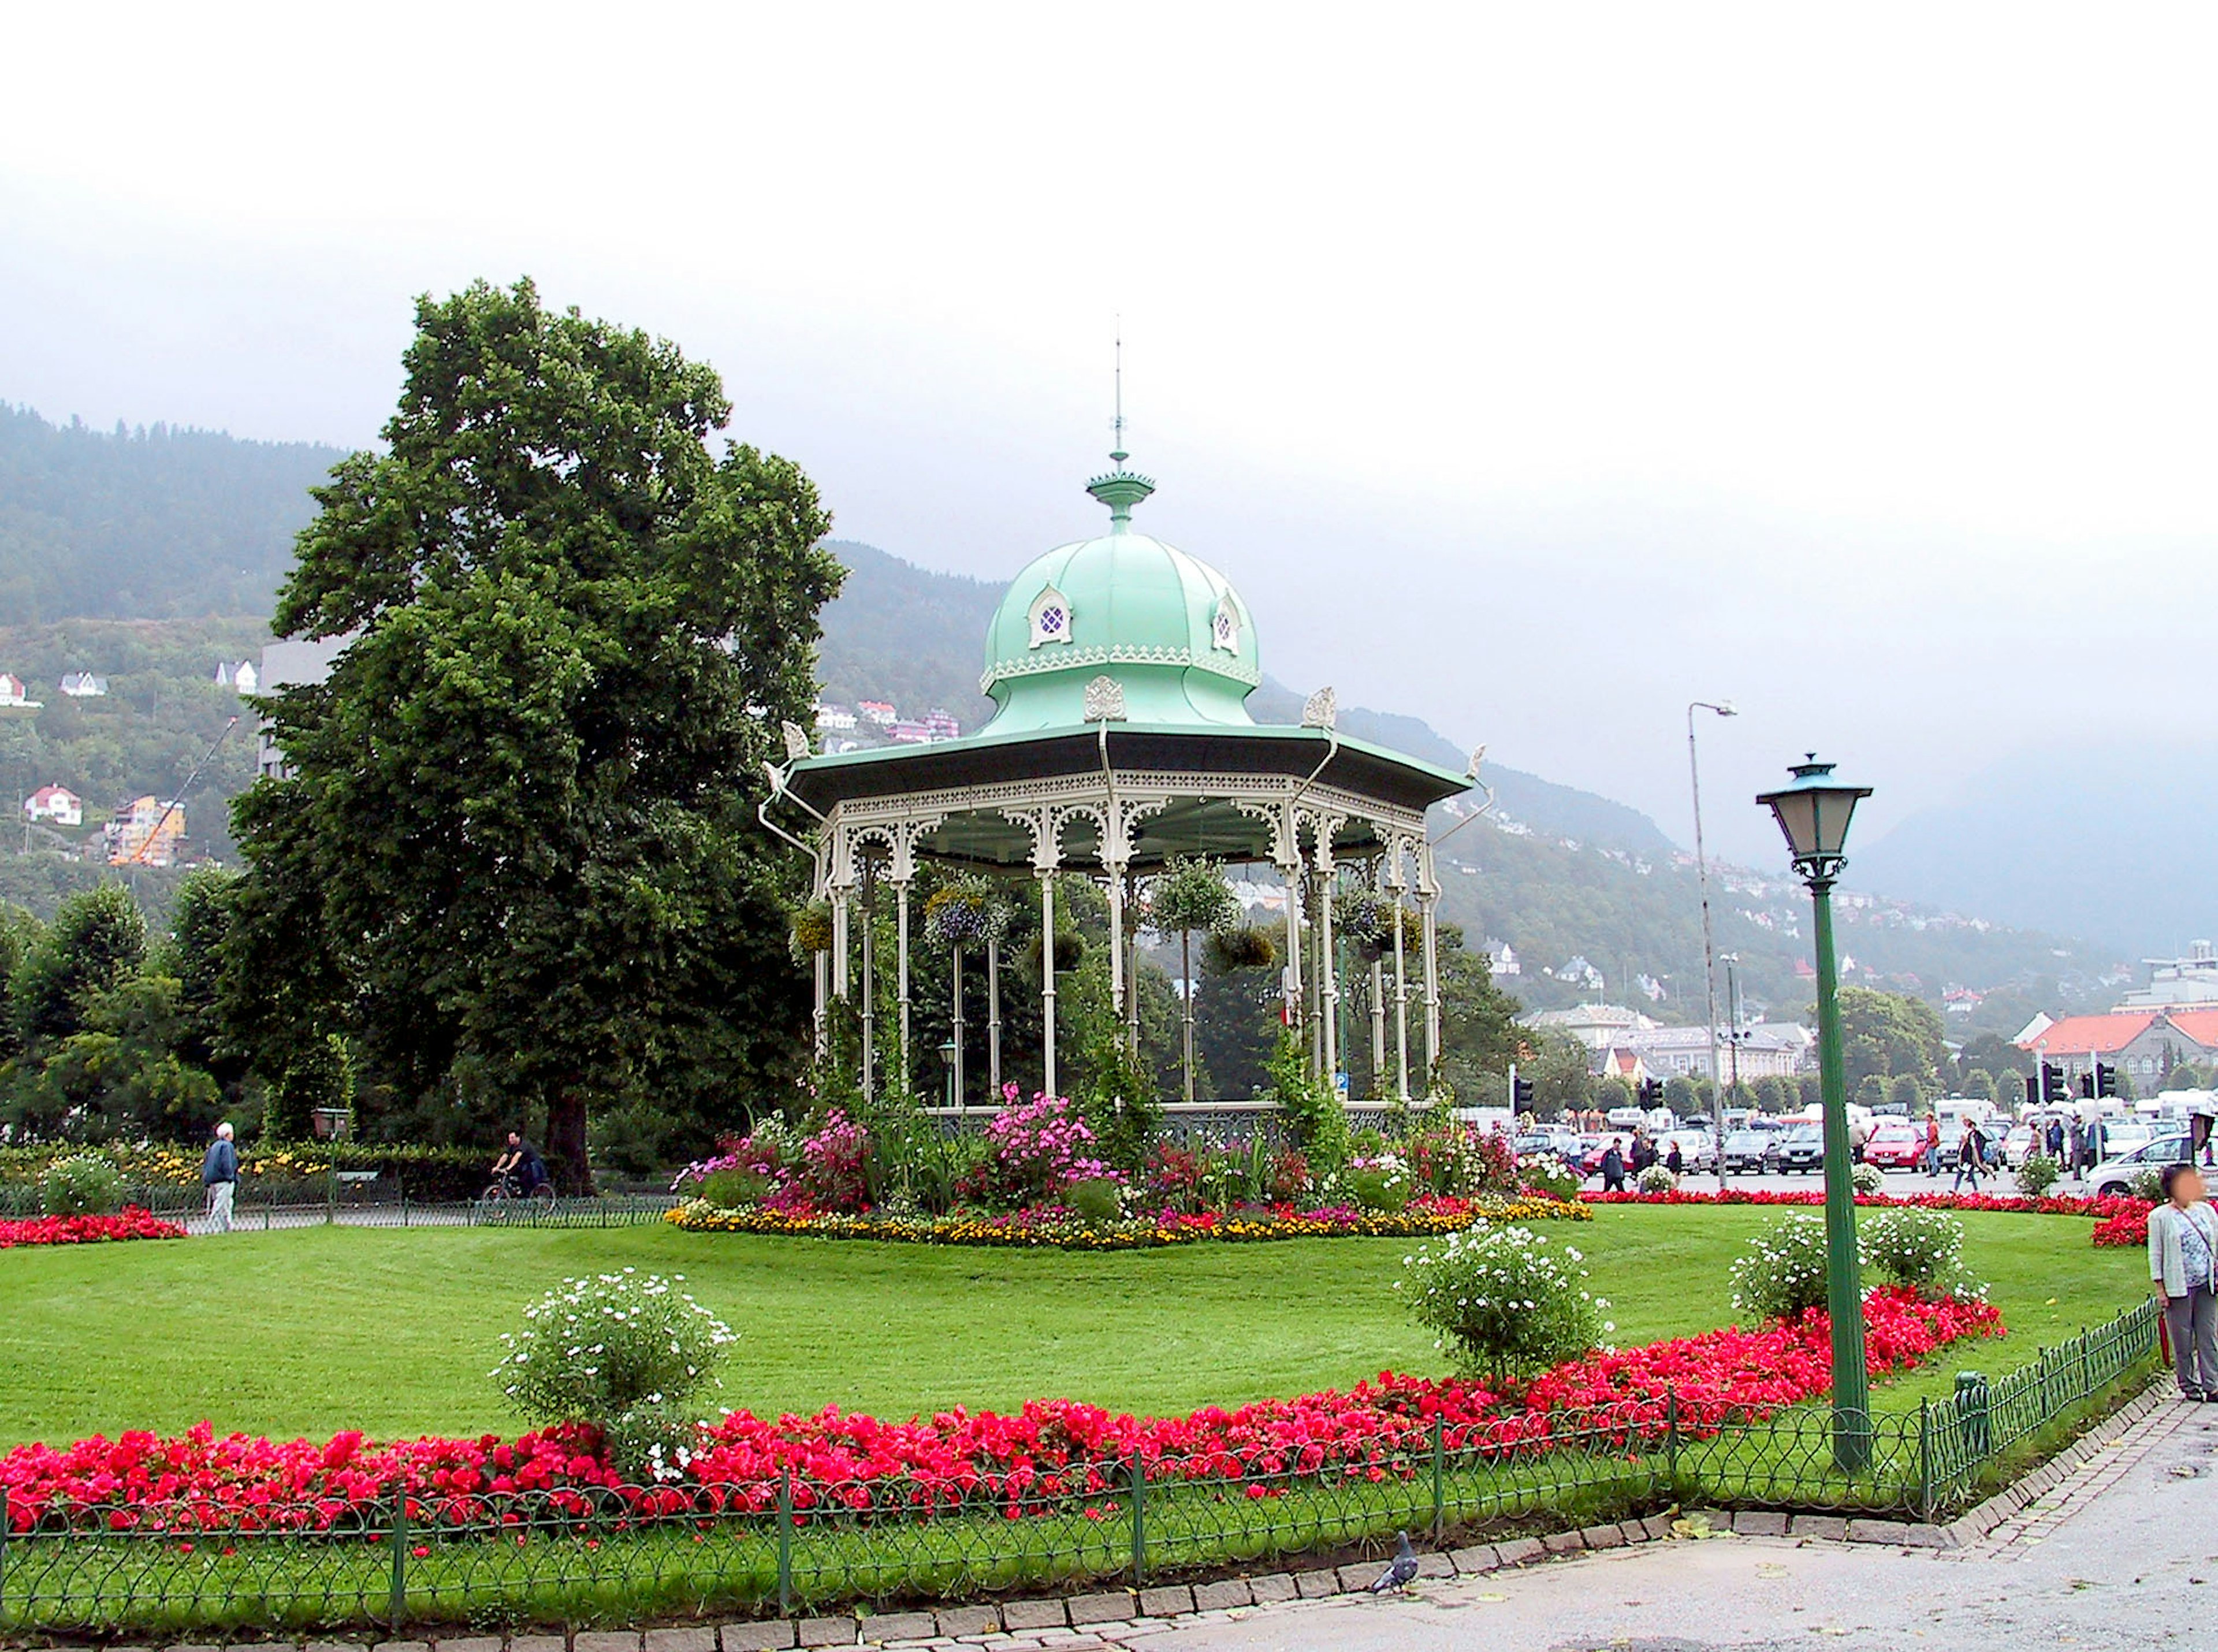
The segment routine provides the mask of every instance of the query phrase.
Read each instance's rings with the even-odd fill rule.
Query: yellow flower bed
[[[686,1231],[920,1243],[1095,1251],[1128,1250],[1210,1242],[1259,1242],[1317,1237],[1428,1237],[1463,1230],[1476,1222],[1592,1221],[1594,1213],[1584,1203],[1530,1196],[1510,1200],[1450,1201],[1391,1212],[1336,1210],[1144,1218],[1112,1223],[1090,1223],[1064,1211],[1028,1211],[1009,1216],[951,1215],[947,1216],[801,1214],[759,1207],[728,1208],[695,1199],[672,1210],[664,1219]]]

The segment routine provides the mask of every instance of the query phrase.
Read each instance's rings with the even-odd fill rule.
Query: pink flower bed
[[[0,1250],[20,1247],[77,1244],[136,1240],[183,1239],[187,1231],[177,1224],[153,1217],[146,1210],[133,1206],[116,1215],[85,1215],[0,1221]]]
[[[207,1531],[345,1528],[399,1489],[418,1522],[521,1521],[535,1500],[569,1513],[676,1514],[771,1508],[788,1471],[796,1507],[997,1507],[1011,1517],[1047,1511],[1044,1500],[1113,1494],[1136,1452],[1152,1479],[1232,1481],[1252,1497],[1280,1494],[1296,1476],[1384,1478],[1417,1471],[1438,1418],[1449,1449],[1526,1454],[1603,1436],[1615,1441],[1660,1439],[1672,1395],[1683,1431],[1713,1432],[1729,1414],[1756,1419],[1822,1395],[1829,1386],[1828,1320],[1818,1311],[1750,1331],[1731,1327],[1575,1360],[1517,1389],[1385,1373],[1352,1389],[1149,1420],[1061,1400],[1029,1402],[1013,1415],[957,1408],[895,1424],[829,1408],[810,1417],[728,1414],[678,1483],[623,1488],[590,1430],[567,1427],[522,1436],[367,1444],[357,1432],[324,1443],[214,1436],[206,1423],[167,1439],[143,1431],[55,1448],[26,1445],[0,1458],[15,1530],[44,1520],[119,1530]],[[1874,1377],[1914,1366],[1953,1340],[2000,1332],[1998,1312],[1983,1302],[1928,1301],[1890,1287],[1867,1296],[1867,1350]]]

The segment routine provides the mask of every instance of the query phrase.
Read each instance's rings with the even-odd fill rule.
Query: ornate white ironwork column
[[[1385,886],[1392,900],[1391,917],[1393,926],[1393,969],[1397,1064],[1396,1093],[1398,1101],[1406,1104],[1410,1098],[1408,1023],[1408,989],[1403,928],[1404,910],[1403,895],[1409,881],[1402,862],[1406,845],[1398,838],[1390,840]]]
[[[833,993],[837,999],[845,1000],[851,997],[849,965],[850,931],[849,906],[852,888],[846,883],[834,882],[830,889],[833,925]]]
[[[1135,926],[1117,937],[1116,943],[1125,952],[1126,1004],[1126,1040],[1129,1051],[1137,1057],[1140,1049],[1141,1035],[1141,1011],[1139,1000],[1140,959],[1137,930]],[[1133,892],[1127,890],[1128,912]]]
[[[1292,807],[1279,809],[1274,829],[1273,863],[1279,871],[1286,893],[1286,930],[1285,963],[1282,972],[1282,995],[1286,1006],[1286,1023],[1291,1030],[1302,1026],[1302,924],[1303,870],[1298,831]]]
[[[913,1095],[912,1072],[912,1029],[910,951],[910,895],[912,878],[900,875],[901,857],[896,853],[896,875],[891,879],[896,895],[898,1041],[899,1092],[904,1101]]]
[[[861,870],[860,900],[863,935],[860,972],[861,1014],[861,1091],[866,1101],[876,1097],[875,996],[875,892],[877,881],[875,863],[865,862]]]
[[[963,1063],[963,948],[957,944],[951,948],[952,991],[951,997],[951,1084],[953,1102],[958,1110],[963,1106],[965,1090]]]
[[[812,953],[814,982],[813,1043],[815,1059],[821,1062],[826,1058],[827,1051],[827,993],[830,955],[821,950]]]
[[[1055,867],[1035,868],[1041,891],[1042,928],[1041,955],[1043,1020],[1044,1092],[1049,1095],[1056,1094],[1056,960],[1055,911]],[[1051,836],[1046,853],[1054,853]]]
[[[1441,1055],[1441,999],[1438,966],[1436,910],[1440,894],[1431,845],[1422,842],[1417,852],[1416,891],[1422,918],[1426,1014],[1426,1090],[1429,1098]]]
[[[989,1105],[999,1104],[1001,1087],[1001,1028],[999,974],[1000,942],[997,936],[989,936],[987,950],[988,1005],[988,1036]]]
[[[1335,863],[1332,838],[1338,821],[1329,816],[1318,818],[1313,857],[1318,887],[1319,997],[1322,1072],[1328,1084],[1335,1086],[1338,1071],[1338,1007],[1340,997],[1332,920]]]
[[[1370,963],[1368,995],[1372,1033],[1371,1043],[1371,1075],[1372,1092],[1374,1097],[1384,1092],[1386,1070],[1386,1018],[1383,952],[1373,956]],[[1373,856],[1371,871],[1373,896],[1384,894],[1384,857]]]

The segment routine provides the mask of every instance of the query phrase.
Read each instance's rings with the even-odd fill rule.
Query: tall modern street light
[[[1695,701],[1687,708],[1687,726],[1703,940],[1713,1120],[1719,1191],[1724,1191],[1727,1185],[1725,1150],[1724,1108],[1719,1050],[1713,931],[1701,819],[1694,713],[1706,708],[1724,718],[1738,715],[1732,702],[1711,702]]]
[[[1813,752],[1792,770],[1793,783],[1756,800],[1771,809],[1789,845],[1793,866],[1809,889],[1812,903],[1825,1157],[1828,1296],[1831,1340],[1834,1463],[1837,1469],[1852,1475],[1868,1467],[1871,1454],[1871,1430],[1852,1177],[1831,894],[1845,860],[1843,846],[1855,807],[1872,789],[1840,784],[1833,779],[1833,764],[1817,762]]]

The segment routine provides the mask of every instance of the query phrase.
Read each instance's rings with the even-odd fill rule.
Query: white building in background
[[[1537,1030],[1567,1034],[1591,1051],[1628,1045],[1632,1033],[1656,1027],[1654,1020],[1630,1007],[1602,1003],[1590,1003],[1568,1009],[1538,1011],[1519,1018],[1520,1024]]]
[[[43,702],[28,699],[28,685],[20,678],[8,673],[0,673],[0,707],[38,708]]]
[[[89,671],[76,671],[64,674],[59,684],[61,694],[72,698],[104,697],[109,693],[108,679]]]
[[[1815,1036],[1800,1025],[1758,1023],[1743,1026],[1738,1032],[1738,1074],[1744,1084],[1768,1076],[1790,1077],[1804,1069]],[[1626,1035],[1624,1043],[1640,1055],[1647,1069],[1657,1076],[1712,1077],[1710,1032],[1707,1026],[1654,1027]],[[1735,1036],[1730,1029],[1719,1029],[1718,1059],[1725,1076],[1733,1073]]]
[[[22,809],[26,820],[57,826],[78,826],[84,822],[82,798],[59,785],[48,785],[40,789],[23,802]]]
[[[258,675],[252,661],[242,660],[235,665],[220,660],[215,671],[215,682],[220,686],[231,687],[242,696],[258,692]]]
[[[354,640],[355,633],[323,640],[287,640],[272,643],[264,648],[257,678],[262,692],[271,692],[289,685],[324,682],[336,657]],[[257,737],[257,774],[263,778],[284,778],[288,772],[282,750],[277,745],[266,719],[259,727]],[[252,668],[242,662],[241,672]]]
[[[2188,956],[2172,959],[2142,959],[2152,973],[2149,986],[2126,993],[2117,1008],[2128,1011],[2218,1005],[2218,952],[2209,939],[2192,942]]]
[[[1515,950],[1507,942],[1489,938],[1484,944],[1484,950],[1492,975],[1497,978],[1519,975],[1521,972],[1521,965]]]

